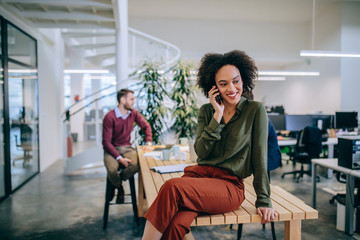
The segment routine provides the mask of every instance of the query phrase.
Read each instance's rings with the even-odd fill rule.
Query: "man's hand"
[[[270,208],[260,207],[256,209],[258,214],[262,217],[261,224],[265,224],[273,221],[277,218],[277,214],[274,209]]]
[[[145,145],[143,148],[143,149],[145,152],[149,152],[153,150],[153,146],[149,145]]]
[[[128,167],[129,163],[133,162],[129,159],[127,158],[121,158],[118,160],[119,162],[120,163],[126,167]]]

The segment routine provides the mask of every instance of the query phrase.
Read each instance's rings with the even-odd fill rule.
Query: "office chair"
[[[103,229],[106,229],[107,227],[109,212],[109,206],[117,204],[117,203],[115,203],[111,202],[115,195],[115,188],[111,182],[110,181],[108,177],[107,176],[106,185],[105,203],[104,207],[103,224]],[[130,195],[131,197],[131,202],[118,203],[120,204],[132,204],[134,216],[137,226],[139,226],[138,208],[137,207],[136,194],[134,177],[132,175],[132,177],[128,179],[130,186],[130,194],[125,194],[125,196]]]
[[[13,165],[15,165],[15,161],[19,160],[23,160],[23,166],[24,168],[25,164],[29,162],[32,157],[31,153],[32,151],[32,129],[26,124],[21,124],[20,127],[20,144],[18,141],[18,137],[17,135],[13,136],[15,137],[15,142],[17,150],[23,151],[23,157],[20,157],[13,159]]]
[[[289,174],[294,174],[294,179],[298,173],[297,179],[296,177],[298,183],[301,177],[302,178],[304,174],[311,176],[311,159],[315,158],[319,158],[319,156],[322,151],[322,133],[320,129],[314,126],[308,126],[299,132],[297,137],[297,141],[293,155],[291,157],[294,162],[300,162],[301,166],[300,170],[297,170],[289,172],[283,173],[281,177],[282,179]],[[309,170],[304,170],[304,164],[309,164]]]

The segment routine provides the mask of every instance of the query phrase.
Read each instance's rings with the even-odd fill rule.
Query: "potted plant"
[[[171,126],[173,127],[180,140],[182,138],[191,139],[195,137],[197,126],[197,116],[198,108],[196,104],[195,90],[198,88],[192,84],[191,77],[191,71],[195,68],[191,63],[180,62],[172,68],[173,75],[172,79],[174,86],[170,97],[175,103],[175,107],[172,116],[176,122]]]
[[[167,86],[167,83],[163,73],[159,69],[159,64],[155,62],[149,60],[144,62],[139,71],[136,72],[140,80],[139,87],[139,91],[138,98],[140,103],[137,105],[144,106],[144,108],[141,113],[149,123],[152,129],[153,139],[153,144],[160,144],[160,137],[162,133],[167,127],[165,120],[165,117],[168,111],[168,108],[164,106],[163,102],[168,95],[166,90]],[[142,140],[140,140],[139,144],[145,144],[144,134],[140,129],[140,136],[142,136]]]

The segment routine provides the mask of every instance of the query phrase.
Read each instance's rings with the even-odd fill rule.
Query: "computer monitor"
[[[312,125],[315,126],[319,127],[319,129],[324,131],[327,129],[335,128],[334,127],[334,115],[317,114],[313,114],[311,115],[313,123]]]
[[[335,128],[340,129],[349,129],[358,127],[358,112],[354,112],[335,112]]]
[[[276,131],[278,131],[285,130],[286,128],[285,119],[285,115],[283,114],[268,114],[268,117],[271,121]]]
[[[312,126],[313,124],[312,118],[311,115],[285,115],[286,126],[286,130],[291,131],[299,131],[303,129],[307,126]]]

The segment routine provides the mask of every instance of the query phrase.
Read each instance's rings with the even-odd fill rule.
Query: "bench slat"
[[[196,226],[202,226],[211,225],[210,215],[199,215],[196,219]]]
[[[225,218],[225,224],[231,224],[237,222],[237,216],[234,212],[233,210],[232,212],[228,212],[223,214]]]
[[[218,225],[225,224],[225,216],[222,214],[217,214],[215,215],[210,215],[211,225]]]
[[[157,191],[155,185],[150,181],[143,181],[144,189],[145,189],[147,205],[150,206],[157,196]],[[138,160],[141,161],[142,165],[141,167],[144,169],[142,172],[143,179],[152,179],[151,171],[149,166],[147,162],[149,162],[144,160],[145,161],[140,160],[140,159]],[[138,148],[139,156],[142,160],[143,157],[143,152],[142,148]]]
[[[305,218],[308,219],[317,219],[318,217],[318,211],[309,206],[303,201],[299,199],[291,194],[287,192],[283,189],[277,186],[272,186],[272,189],[276,189],[277,193],[281,192],[281,197],[287,199],[297,206],[298,208],[303,210],[304,212],[305,210]]]
[[[256,209],[254,205],[252,205],[246,198],[242,204],[243,209],[250,215],[250,222],[261,222],[261,217],[256,213]]]
[[[274,199],[273,198],[272,194],[271,196],[272,204],[273,208],[278,214],[278,216],[276,220],[284,221],[287,220],[291,220],[293,216],[293,213],[287,209],[285,208]],[[256,194],[254,189],[252,185],[249,184],[249,182],[245,182],[245,188],[248,193],[252,195],[249,198],[247,194],[246,197],[252,200],[254,205],[255,205],[256,198]],[[305,215],[303,211],[300,210],[302,214],[303,212],[303,219],[305,218],[304,215]],[[299,209],[297,209],[298,210],[299,212]]]
[[[249,213],[248,213],[241,205],[238,209],[233,211],[237,216],[237,223],[250,223],[251,217]]]

